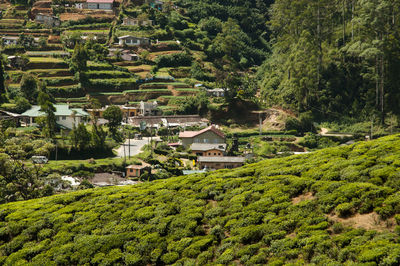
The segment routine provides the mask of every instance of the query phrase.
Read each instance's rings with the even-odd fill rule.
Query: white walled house
[[[38,13],[37,15],[36,13],[35,21],[38,23],[44,24],[45,26],[50,27],[56,27],[60,26],[61,22],[59,18],[50,14]]]
[[[56,118],[56,122],[61,128],[72,129],[74,124],[76,126],[80,123],[84,123],[89,116],[89,114],[81,108],[71,108],[66,104],[55,104],[54,106],[56,110],[55,114]],[[37,125],[35,120],[39,117],[45,116],[45,113],[40,110],[40,106],[34,105],[30,109],[23,113],[21,115],[23,122],[25,122],[26,126],[33,126]]]
[[[17,45],[17,44],[19,37],[15,36],[5,36],[3,37],[2,38],[2,43],[4,46],[13,45]]]
[[[129,35],[125,35],[125,36],[118,37],[119,41],[119,43],[118,44],[122,46],[126,45],[127,46],[146,46],[150,45],[150,40],[149,38],[141,37],[137,37]]]
[[[87,0],[87,9],[104,10],[113,10],[113,8],[114,0]]]
[[[127,61],[138,61],[140,59],[139,55],[135,54],[136,53],[132,53],[129,51],[123,51],[121,56],[122,60]]]

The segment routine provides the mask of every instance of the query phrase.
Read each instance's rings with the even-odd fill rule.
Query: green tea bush
[[[177,53],[169,55],[164,55],[157,57],[156,62],[158,68],[169,67],[170,67],[191,66],[193,58],[188,54],[186,53]]]
[[[335,211],[336,214],[341,217],[346,217],[352,215],[354,212],[353,208],[353,204],[349,203],[343,203],[336,206]]]
[[[54,263],[66,265],[87,264],[121,264],[138,265],[175,264],[232,264],[240,262],[245,265],[267,264],[278,265],[294,263],[301,264],[328,264],[337,265],[357,263],[399,265],[399,229],[390,227],[391,218],[399,222],[400,204],[396,180],[400,149],[400,136],[390,136],[381,139],[339,148],[331,148],[307,154],[263,161],[238,168],[152,181],[133,186],[100,188],[74,192],[40,199],[0,205],[0,263],[5,264]],[[56,165],[50,162],[42,168],[47,171],[102,171],[106,169],[123,169],[123,161],[115,159],[108,163],[97,159],[92,163],[86,162],[74,163],[62,161]],[[356,229],[344,222],[340,224],[331,220],[334,213],[346,220],[352,214],[365,214],[375,212],[387,220],[388,229],[383,221],[372,226],[378,230]],[[6,131],[11,137],[17,133]]]

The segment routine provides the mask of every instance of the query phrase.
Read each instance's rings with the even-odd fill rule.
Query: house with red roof
[[[87,8],[89,9],[106,10],[112,10],[113,8],[114,0],[87,0]]]
[[[204,144],[224,144],[226,139],[225,134],[212,125],[213,126],[211,126],[199,131],[188,131],[180,132],[179,137],[183,146],[186,148],[191,146],[193,143]]]

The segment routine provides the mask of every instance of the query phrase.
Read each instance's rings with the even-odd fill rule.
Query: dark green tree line
[[[400,1],[354,0],[345,0],[329,1],[325,0],[299,1],[278,0],[272,5],[270,27],[274,41],[272,54],[262,67],[260,71],[264,96],[272,104],[278,103],[300,112],[309,111],[325,117],[334,114],[345,114],[366,118],[373,113],[380,114],[383,123],[385,115],[390,112],[400,115],[397,105],[400,94],[397,77],[400,73],[399,39],[400,31],[400,24],[398,20],[400,9]]]

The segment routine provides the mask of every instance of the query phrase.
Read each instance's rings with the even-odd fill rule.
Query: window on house
[[[66,116],[62,116],[62,120],[66,120]]]
[[[216,153],[213,154],[216,155]]]
[[[132,171],[133,173],[133,169],[129,169],[131,173]]]

